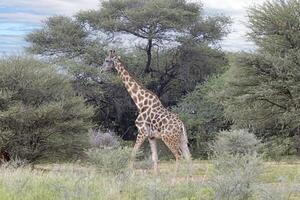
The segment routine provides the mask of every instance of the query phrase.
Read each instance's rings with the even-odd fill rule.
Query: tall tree
[[[147,88],[158,94],[166,106],[176,105],[182,96],[194,89],[197,84],[201,82],[227,64],[224,52],[219,48],[218,43],[228,32],[229,19],[223,16],[213,17],[204,16],[203,8],[198,4],[189,3],[183,0],[165,0],[161,1],[139,0],[107,0],[102,2],[101,7],[97,10],[84,11],[79,13],[72,18],[60,16],[54,16],[47,19],[42,28],[31,33],[27,36],[27,40],[31,45],[27,48],[29,52],[49,57],[50,61],[67,60],[67,62],[60,62],[59,66],[66,66],[73,79],[73,86],[78,93],[84,96],[87,102],[97,108],[93,119],[101,125],[115,130],[126,138],[133,138],[134,131],[135,106],[120,83],[115,77],[100,72],[99,68],[102,63],[106,49],[116,45],[114,35],[122,35],[125,39],[130,35],[139,41],[139,47],[134,43],[126,43],[126,50],[120,49],[122,59],[128,67]],[[131,33],[133,31],[144,37],[139,37]],[[150,39],[152,40],[150,50],[148,44]],[[146,48],[151,55],[144,52]],[[129,21],[124,15],[130,17]]]
[[[82,12],[77,15],[78,19],[97,29],[112,33],[123,33],[132,35],[147,41],[145,47],[143,47],[147,55],[147,61],[144,70],[145,73],[149,73],[153,70],[151,68],[152,54],[152,49],[154,45],[158,45],[164,41],[169,41],[174,40],[171,34],[182,33],[189,27],[196,23],[200,20],[200,7],[198,4],[188,3],[184,0],[121,0],[110,0],[103,2],[101,8],[97,10]]]
[[[268,138],[271,136],[276,136],[291,137],[299,134],[300,122],[299,112],[300,100],[300,94],[299,90],[300,84],[300,70],[299,66],[300,60],[300,2],[297,0],[276,0],[274,1],[268,1],[261,5],[250,8],[249,13],[249,26],[251,29],[250,36],[257,45],[259,49],[254,53],[242,54],[238,55],[235,63],[233,63],[226,75],[226,83],[223,90],[220,95],[224,103],[227,115],[234,120],[236,126],[252,129],[263,138]]]

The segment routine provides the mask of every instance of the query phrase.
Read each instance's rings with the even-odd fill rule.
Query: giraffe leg
[[[148,141],[149,139],[150,147],[151,147],[152,159],[154,167],[154,173],[157,174],[158,174],[158,161],[157,146],[156,140],[155,138],[151,139],[149,137]]]
[[[180,140],[181,139],[170,138],[173,136],[163,136],[162,139],[163,141],[167,146],[175,157],[176,161],[175,176],[176,178],[177,174],[177,173],[179,165],[179,161],[181,157],[180,142],[179,144]]]
[[[139,135],[138,133],[137,138],[132,152],[129,164],[129,168],[132,169],[133,169],[135,158],[136,155],[139,149],[145,140],[146,139],[146,135],[141,132],[139,132]]]

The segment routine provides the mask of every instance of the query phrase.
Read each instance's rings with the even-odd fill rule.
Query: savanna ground
[[[156,177],[150,169],[136,169],[132,172],[127,171],[123,173],[116,175],[98,172],[94,167],[79,163],[55,164],[44,164],[36,165],[33,170],[31,167],[21,167],[16,169],[11,167],[2,167],[0,171],[0,200],[18,199],[22,200],[41,199],[102,199],[106,200],[113,199],[187,199],[214,199],[214,194],[210,187],[212,180],[213,165],[210,161],[194,160],[191,165],[185,163],[181,163],[175,183],[173,174],[175,165],[173,161],[165,161],[160,163],[160,174]],[[253,197],[253,199],[300,199],[300,159],[291,158],[280,162],[270,161],[263,162],[263,169],[256,186],[256,192],[265,194],[262,197]]]

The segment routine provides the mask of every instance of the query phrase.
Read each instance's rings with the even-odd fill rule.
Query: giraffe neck
[[[150,91],[146,89],[134,79],[126,69],[124,65],[119,61],[115,61],[115,69],[117,70],[118,74],[126,88],[126,89],[133,100],[139,111],[141,112],[146,109],[150,107],[154,107],[157,106],[162,105],[160,101],[156,95]]]

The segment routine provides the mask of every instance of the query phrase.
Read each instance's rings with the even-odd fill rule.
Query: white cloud
[[[41,0],[37,1],[31,0],[16,0],[2,1],[0,0],[0,8],[2,7],[3,10],[11,8],[22,8],[22,12],[6,13],[0,13],[0,22],[4,19],[8,21],[27,21],[36,23],[39,22],[39,23],[47,17],[53,15],[64,15],[71,16],[77,12],[81,10],[96,9],[99,7],[99,0],[75,0],[77,1],[71,0]]]
[[[231,17],[233,23],[231,29],[231,33],[222,41],[222,45],[225,50],[234,51],[241,51],[239,50],[249,51],[254,50],[255,46],[253,42],[249,41],[247,37],[247,33],[250,30],[246,27],[247,21],[247,9],[251,6],[263,3],[266,0],[202,0],[204,6],[204,10],[207,10],[208,13],[213,15],[216,14],[224,14]]]
[[[55,15],[64,15],[71,16],[80,10],[97,9],[99,6],[99,0],[0,0],[0,41],[2,41],[0,44],[0,56],[3,55],[17,53],[22,52],[23,47],[26,46],[26,42],[24,40],[24,36],[29,32],[33,30],[41,25],[43,20],[50,16]]]
[[[43,13],[60,14],[71,15],[80,10],[83,9],[83,10],[96,8],[100,5],[98,0],[75,0],[77,1],[71,0],[40,0],[36,1],[32,0],[10,0],[8,1],[0,1],[0,7],[18,7],[27,8],[34,12]]]
[[[32,24],[41,25],[41,21],[47,17],[53,15],[64,15],[71,16],[81,10],[95,9],[99,8],[100,2],[102,0],[0,0],[0,10],[4,12],[0,12],[0,23],[11,23],[17,30],[22,22],[23,25]],[[203,4],[205,12],[209,14],[224,14],[231,17],[233,21],[232,32],[222,41],[222,45],[225,50],[233,51],[244,50],[250,50],[254,48],[253,43],[247,41],[246,34],[248,30],[245,25],[247,23],[246,14],[246,10],[250,5],[262,3],[265,0],[189,0],[187,1]],[[5,12],[6,8],[11,9],[9,12]],[[22,30],[18,29],[19,33],[21,34]],[[1,35],[0,40],[2,40]]]
[[[38,15],[30,13],[17,12],[15,13],[0,13],[0,22],[21,22],[28,23],[26,22],[33,23],[40,23],[42,19],[44,19],[48,16],[46,15]]]

